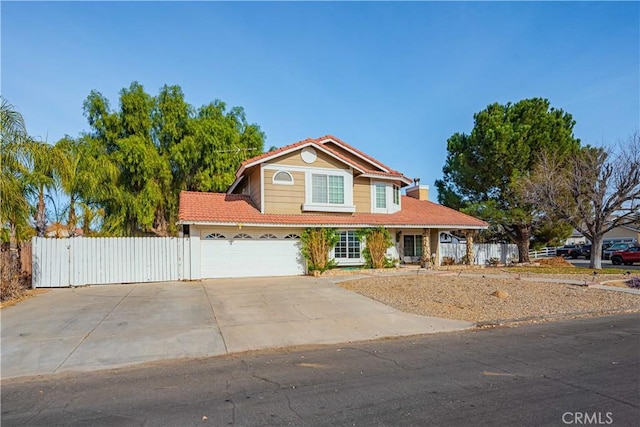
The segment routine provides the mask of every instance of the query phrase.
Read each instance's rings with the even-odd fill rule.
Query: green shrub
[[[357,236],[361,242],[366,242],[366,246],[362,252],[368,268],[389,268],[394,266],[394,260],[387,256],[387,249],[393,245],[393,242],[390,234],[386,228],[382,227],[377,227],[371,228],[362,229],[357,232]]]
[[[330,268],[335,267],[336,264],[334,260],[329,260],[329,251],[335,247],[339,240],[339,236],[336,230],[332,228],[307,228],[301,236],[302,249],[301,249],[303,256],[307,259],[309,271],[318,271],[323,272]]]

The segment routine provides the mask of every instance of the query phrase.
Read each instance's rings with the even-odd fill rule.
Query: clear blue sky
[[[230,106],[243,106],[249,122],[257,123],[267,135],[265,148],[286,145],[305,138],[333,134],[431,188],[430,200],[436,200],[434,181],[440,177],[446,156],[446,139],[456,132],[471,132],[474,114],[494,102],[507,103],[530,97],[547,97],[553,106],[570,112],[576,121],[575,134],[585,143],[597,145],[623,138],[640,128],[640,11],[639,2],[495,3],[386,2],[320,3],[287,2],[273,3],[173,3],[143,2],[21,3],[1,2],[2,94],[24,114],[30,134],[54,143],[65,134],[75,136],[89,129],[81,105],[92,89],[100,91],[117,108],[119,91],[135,80],[154,96],[163,84],[180,84],[189,103],[197,107],[219,98]]]

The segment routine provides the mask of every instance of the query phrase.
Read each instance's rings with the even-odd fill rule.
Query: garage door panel
[[[263,240],[237,240],[215,239],[201,241],[202,267],[202,278],[209,278],[300,275],[305,273],[305,263],[300,252],[300,240],[277,240],[273,239]]]

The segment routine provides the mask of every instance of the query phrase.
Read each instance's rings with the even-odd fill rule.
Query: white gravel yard
[[[472,277],[449,275],[426,274],[413,275],[373,276],[369,278],[342,282],[338,285],[408,313],[469,321],[479,324],[497,324],[517,322],[533,322],[566,318],[584,317],[626,312],[640,311],[640,296],[626,293],[596,289],[585,286],[548,282],[533,282],[516,278]],[[583,277],[572,276],[554,277],[588,281],[593,280],[587,276]]]

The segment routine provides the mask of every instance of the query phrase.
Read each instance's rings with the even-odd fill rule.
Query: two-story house
[[[330,255],[341,266],[356,266],[364,264],[362,253],[363,245],[355,235],[360,228],[385,226],[394,239],[394,245],[388,252],[390,257],[406,262],[415,262],[421,257],[423,236],[428,237],[432,253],[437,256],[441,230],[487,229],[485,222],[454,210],[428,201],[428,187],[414,184],[411,179],[333,136],[325,136],[317,139],[307,139],[246,160],[237,171],[235,180],[226,193],[182,192],[180,196],[179,219],[184,235],[189,235],[191,278],[204,278],[288,275],[305,274],[307,265],[300,251],[300,236],[307,227],[331,227],[339,230],[340,240]]]

